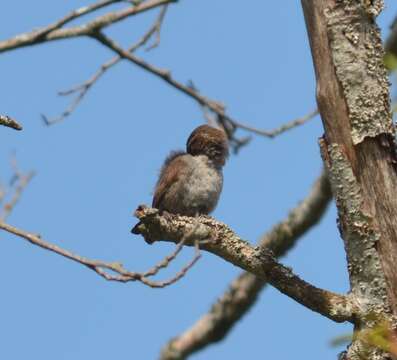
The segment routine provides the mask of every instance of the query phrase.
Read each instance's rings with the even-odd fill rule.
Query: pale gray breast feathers
[[[215,167],[213,163],[209,161],[207,156],[203,155],[193,156],[189,154],[183,154],[178,160],[183,160],[184,164],[179,170],[180,174],[177,181],[169,185],[164,194],[159,204],[160,210],[165,210],[172,213],[190,216],[202,214],[208,214],[213,211],[217,204],[222,189],[223,181],[222,169]]]
[[[186,192],[185,194],[186,198],[185,201],[190,204],[191,207],[197,209],[199,213],[210,213],[215,208],[222,190],[223,181],[222,170],[215,167],[208,159],[205,155],[191,157],[189,162],[191,167],[190,175],[185,185]]]

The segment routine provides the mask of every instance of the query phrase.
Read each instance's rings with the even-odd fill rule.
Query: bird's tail
[[[141,234],[141,230],[140,232],[139,228],[142,223],[140,220],[131,230],[131,233],[138,235]]]

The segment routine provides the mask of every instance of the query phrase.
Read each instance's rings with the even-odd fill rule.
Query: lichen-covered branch
[[[231,283],[226,291],[212,306],[209,312],[205,314],[191,327],[167,343],[161,352],[161,360],[181,360],[209,345],[222,340],[233,328],[236,323],[248,312],[255,303],[261,291],[267,283],[262,279],[248,272],[244,272]],[[326,172],[325,170],[314,184],[308,196],[295,208],[289,214],[286,219],[275,226],[261,238],[259,246],[270,249],[276,257],[281,257],[295,245],[298,239],[321,219],[331,199],[331,191]]]
[[[376,244],[380,237],[379,230],[372,225],[374,221],[370,213],[366,211],[364,204],[364,198],[361,193],[360,187],[349,163],[338,145],[334,144],[327,147],[326,141],[321,141],[322,151],[330,173],[330,179],[333,189],[338,207],[340,219],[340,229],[345,241],[345,247],[349,264],[350,281],[353,294],[359,299],[363,299],[367,302],[366,306],[371,313],[376,313],[380,314],[389,311],[389,305],[387,301],[386,286],[386,282],[384,274],[381,270],[380,257],[376,250]]]
[[[321,142],[322,155],[330,174],[330,181],[337,204],[339,217],[339,227],[345,244],[352,295],[363,311],[354,318],[355,330],[372,329],[380,319],[395,325],[393,314],[397,315],[397,231],[395,224],[397,216],[397,198],[394,193],[397,186],[397,164],[394,129],[391,117],[388,78],[383,62],[383,48],[379,30],[374,20],[383,7],[383,0],[367,1],[302,0],[303,8],[313,56],[317,82],[317,101],[326,134]],[[358,338],[354,340],[347,353],[347,359],[360,359],[364,357],[370,360],[386,359],[390,356],[377,349],[368,349]]]
[[[194,238],[201,240],[200,248],[210,252],[235,265],[263,279],[283,293],[310,309],[338,322],[351,321],[355,313],[358,309],[348,296],[339,295],[316,287],[306,282],[293,273],[291,269],[278,263],[271,251],[260,246],[255,247],[243,240],[224,224],[217,221],[210,217],[203,216],[199,218],[200,223],[194,234]],[[194,218],[169,214],[165,216],[160,216],[158,210],[141,206],[136,210],[135,215],[141,222],[137,229],[149,244],[158,241],[165,241],[177,243],[183,238],[184,234],[189,233],[198,220]],[[191,242],[186,242],[186,245],[195,245]]]
[[[0,125],[12,128],[16,130],[22,130],[22,126],[14,119],[6,115],[0,115]]]

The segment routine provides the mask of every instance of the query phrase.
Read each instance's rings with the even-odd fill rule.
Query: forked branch
[[[200,258],[199,243],[194,237],[194,226],[191,232],[187,232],[181,239],[177,245],[173,253],[167,256],[157,264],[145,272],[133,272],[124,268],[123,264],[116,262],[107,262],[99,260],[95,260],[84,257],[62,248],[54,244],[44,241],[40,236],[12,226],[0,221],[0,229],[26,240],[32,244],[62,256],[76,262],[89,268],[108,281],[115,281],[124,283],[129,282],[138,281],[150,287],[157,288],[162,288],[173,284],[182,278],[193,266]],[[161,269],[165,268],[175,259],[182,249],[183,245],[188,241],[193,242],[195,249],[195,254],[192,260],[186,265],[176,274],[172,278],[162,281],[154,281],[149,278],[157,274]]]
[[[85,36],[89,36],[94,32],[98,31],[132,16],[142,13],[157,7],[178,1],[176,0],[152,0],[144,1],[137,5],[127,7],[117,11],[113,11],[99,16],[84,24],[67,28],[62,27],[70,22],[99,9],[117,2],[121,2],[121,0],[115,1],[101,1],[89,6],[78,9],[63,18],[48,26],[34,31],[21,34],[9,39],[0,42],[0,52],[10,51],[18,48],[35,45],[62,39],[66,39]]]
[[[266,281],[283,293],[310,309],[337,322],[352,321],[354,313],[359,310],[356,304],[352,302],[348,296],[336,294],[329,291],[320,289],[306,282],[293,273],[291,269],[278,263],[270,251],[261,247],[254,247],[239,237],[229,228],[224,224],[217,221],[210,217],[201,216],[199,225],[194,233],[194,238],[201,239],[201,248],[212,253],[233,264],[253,274]],[[197,218],[173,215],[161,216],[157,209],[148,208],[141,206],[136,210],[135,215],[141,222],[137,229],[149,244],[158,241],[165,241],[177,243],[183,238],[184,234],[190,232]],[[194,243],[186,241],[186,245],[194,246]]]
[[[120,62],[121,57],[117,55],[106,62],[88,79],[82,83],[70,89],[64,91],[60,91],[57,95],[64,96],[68,96],[75,95],[75,96],[69,106],[58,116],[52,118],[42,115],[42,119],[46,125],[51,125],[62,121],[67,117],[71,115],[87,94],[88,92],[105,73],[111,68]],[[144,45],[155,35],[156,37],[155,41],[146,50],[150,50],[158,46],[160,41],[160,33],[162,24],[167,10],[168,4],[163,6],[153,25],[148,29],[142,37],[127,50],[132,53]]]

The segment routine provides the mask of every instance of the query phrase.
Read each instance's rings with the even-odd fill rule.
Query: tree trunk
[[[383,7],[382,1],[337,0],[302,0],[317,80],[317,100],[325,131],[320,143],[322,155],[329,172],[330,179],[339,214],[339,228],[344,241],[347,258],[352,297],[360,309],[354,322],[356,336],[346,355],[348,359],[386,359],[389,355],[366,343],[360,335],[386,322],[394,329],[397,310],[397,183],[395,144],[395,135],[390,108],[389,84],[383,62],[383,50],[379,30],[374,20]]]

